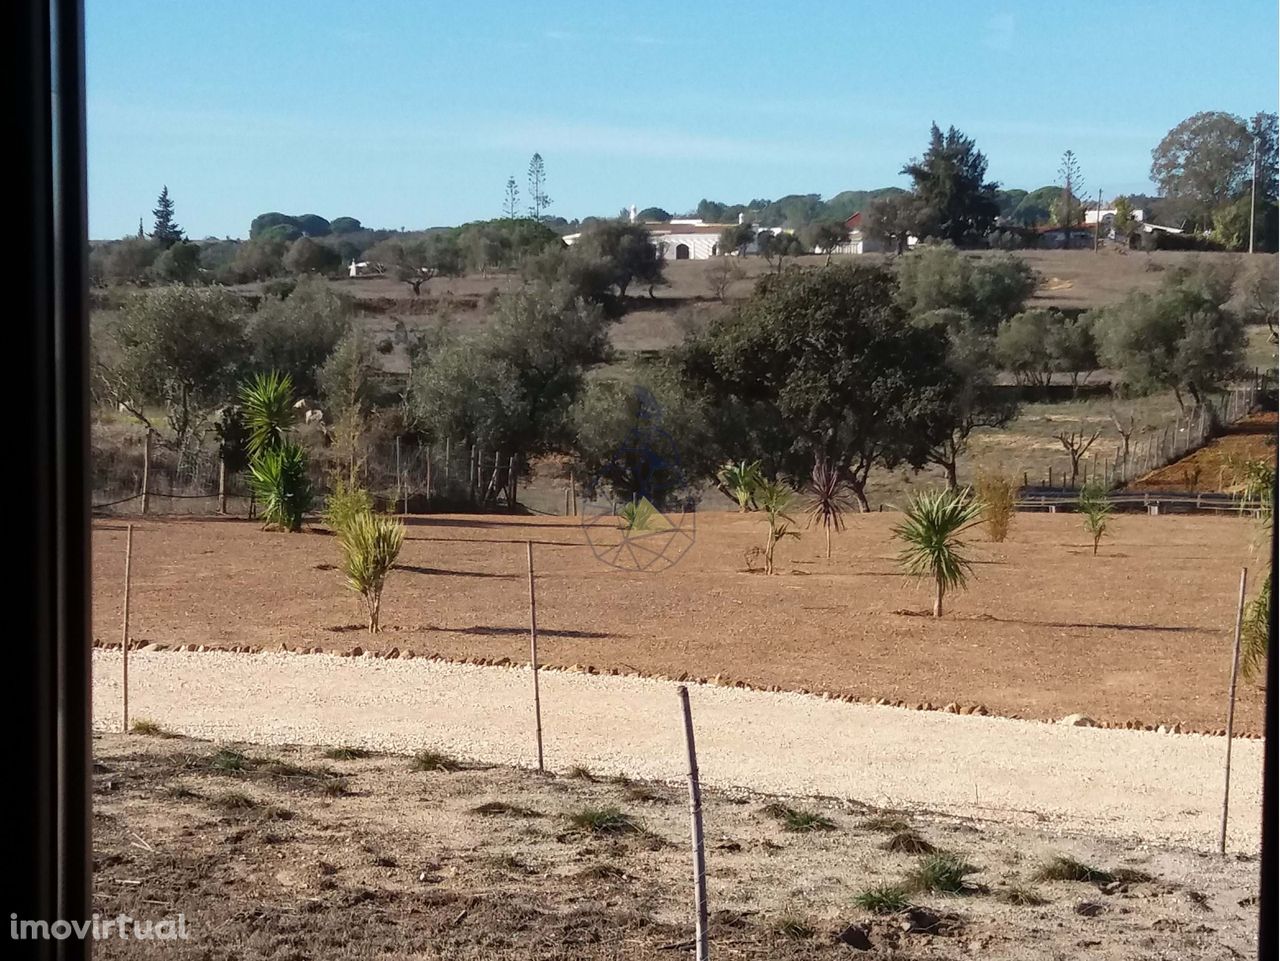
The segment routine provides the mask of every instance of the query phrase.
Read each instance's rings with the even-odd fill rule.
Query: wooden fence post
[[[532,667],[537,761],[538,771],[544,772],[544,761],[540,702],[536,605],[535,580],[532,541],[526,541],[527,553],[530,617],[531,668]]]
[[[696,919],[695,938],[696,961],[707,961],[709,956],[708,919],[704,838],[700,786],[693,727],[687,687],[680,684],[678,691],[682,712],[687,754],[690,801],[691,835],[693,862]]]
[[[133,531],[133,524],[127,524],[122,625],[122,732],[127,733],[129,729],[128,712],[128,664],[131,575],[131,555]]]
[[[432,449],[429,444],[426,451],[426,495],[429,502],[432,495],[433,487],[432,454]]]
[[[227,512],[226,507],[227,503],[226,490],[226,467],[225,460],[220,454],[218,468],[218,513],[225,515]]]
[[[445,456],[444,477],[446,486],[448,485],[450,478],[450,439],[446,436],[444,458]]]
[[[1218,849],[1220,855],[1225,855],[1228,817],[1232,747],[1235,703],[1240,652],[1243,615],[1246,593],[1247,569],[1242,568],[1241,572],[1230,676],[1226,733],[1226,751],[1224,765],[1224,791]]]
[[[518,479],[517,475],[518,461],[517,455],[513,453],[510,459],[508,469],[508,503],[511,510],[514,511],[517,503],[517,489]]]
[[[149,513],[150,489],[149,480],[152,450],[152,430],[148,427],[145,434],[142,485],[142,513],[145,515]]]

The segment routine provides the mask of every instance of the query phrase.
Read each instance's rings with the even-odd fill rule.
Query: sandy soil
[[[682,788],[616,778],[541,777],[498,767],[416,772],[404,757],[326,758],[319,750],[241,747],[239,756],[210,743],[114,735],[96,740],[94,910],[154,920],[183,914],[191,937],[184,942],[101,941],[94,950],[100,958],[231,959],[647,959],[688,957],[691,932],[687,802]],[[1126,845],[911,811],[889,816],[834,798],[784,802],[794,811],[824,818],[809,832],[789,831],[768,796],[710,789],[704,794],[713,956],[740,959],[878,958],[1105,959],[1233,959],[1256,952],[1258,863],[1255,859],[1217,858],[1156,844]],[[898,884],[918,866],[919,856],[884,849],[904,829],[974,867],[961,894],[909,891],[917,922],[939,921],[932,931],[903,932],[908,913],[874,916],[854,901],[871,886]],[[1064,854],[1096,869],[1130,872],[1112,883],[1035,880],[1042,864]],[[591,832],[571,820],[591,810],[617,809],[620,833]],[[867,937],[871,949],[860,952],[834,939],[851,926]]]
[[[744,556],[765,534],[760,515],[698,514],[694,545],[678,564],[660,573],[625,572],[600,563],[578,523],[568,518],[430,516],[411,518],[400,565],[384,596],[384,632],[371,639],[362,629],[359,601],[344,588],[334,539],[321,531],[292,535],[263,532],[253,523],[230,520],[151,520],[135,525],[131,634],[139,642],[348,650],[354,646],[524,661],[527,657],[528,602],[524,543],[535,542],[542,658],[545,663],[742,681],[750,685],[942,705],[982,705],[992,713],[1054,719],[1078,712],[1111,722],[1171,723],[1206,731],[1223,727],[1238,568],[1250,563],[1255,524],[1240,518],[1121,516],[1097,557],[1091,556],[1078,517],[1020,514],[1006,544],[989,544],[979,532],[971,545],[975,568],[969,591],[949,597],[944,620],[919,615],[931,604],[928,587],[899,575],[889,513],[855,516],[826,561],[820,533],[782,543],[776,576],[747,573]],[[94,524],[95,636],[119,642],[124,524],[111,519]],[[1259,687],[1243,684],[1236,730],[1260,733],[1263,701]]]
[[[1204,848],[1217,843],[1225,739],[1109,730],[853,704],[816,697],[694,685],[689,692],[699,736],[701,769],[708,783],[780,794],[816,794],[1083,830],[1099,836],[1169,840]],[[277,744],[349,744],[404,753],[429,747],[483,762],[533,765],[536,760],[531,674],[527,669],[482,667],[429,661],[270,654],[137,652],[130,661],[131,718],[144,717],[183,734]],[[578,766],[648,778],[679,779],[685,768],[681,719],[673,682],[544,671],[540,673],[545,760],[556,771]],[[1234,745],[1231,848],[1258,850],[1262,743],[1238,739]],[[120,654],[95,651],[95,727],[120,731]]]

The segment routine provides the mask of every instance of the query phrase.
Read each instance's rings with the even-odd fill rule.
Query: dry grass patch
[[[411,763],[411,769],[416,772],[436,772],[451,773],[460,769],[462,764],[446,753],[429,749],[424,749],[416,752],[413,756]]]
[[[484,816],[506,816],[522,818],[539,817],[540,813],[533,809],[501,801],[489,801],[469,809],[469,813]]]
[[[763,807],[763,813],[779,821],[787,832],[804,833],[835,830],[836,826],[832,820],[819,812],[792,807],[781,802],[773,802]]]
[[[1068,856],[1056,855],[1042,865],[1034,876],[1037,881],[1060,881],[1105,884],[1115,880],[1114,874],[1103,869],[1093,867]]]
[[[922,858],[915,870],[908,876],[907,881],[911,889],[922,892],[959,893],[965,889],[965,879],[968,875],[979,872],[979,868],[963,860],[960,856],[948,853],[936,853]]]
[[[883,884],[862,889],[854,898],[855,905],[874,914],[891,914],[905,909],[909,904],[908,891],[900,884]]]
[[[179,735],[165,729],[155,721],[144,718],[137,718],[132,723],[130,729],[134,734],[170,739],[179,737]]]
[[[918,855],[933,854],[937,852],[937,848],[915,831],[910,829],[894,833],[881,847],[891,852]]]
[[[590,833],[608,835],[638,834],[641,830],[639,824],[615,806],[608,806],[600,808],[586,807],[568,816],[571,826]]]

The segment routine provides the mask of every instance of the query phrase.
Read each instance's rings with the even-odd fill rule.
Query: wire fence
[[[1067,456],[1057,469],[1051,465],[1044,478],[1023,477],[1023,492],[1077,491],[1087,483],[1099,483],[1107,490],[1115,490],[1190,454],[1221,433],[1224,426],[1234,424],[1255,410],[1262,387],[1256,382],[1249,385],[1234,387],[1218,397],[1208,397],[1193,408],[1161,426],[1148,430],[1136,437],[1137,427],[1133,424],[1122,434],[1120,442],[1108,450],[1097,449],[1100,432],[1088,436],[1083,427],[1077,433],[1065,432]]]

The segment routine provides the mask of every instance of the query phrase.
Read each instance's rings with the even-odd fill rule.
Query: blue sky
[[[1274,0],[1065,2],[678,2],[329,2],[325,0],[86,0],[91,237],[131,234],[166,182],[189,235],[243,236],[252,217],[265,210],[356,217],[369,226],[414,228],[498,216],[508,174],[523,184],[532,152],[545,156],[554,215],[613,214],[630,203],[683,212],[704,196],[728,202],[903,183],[901,164],[924,149],[930,121],[959,126],[988,155],[991,176],[1006,186],[1032,188],[1055,182],[1061,152],[1075,150],[1091,194],[1149,191],[1150,150],[1173,124],[1202,109],[1248,114],[1277,108],[1277,7]]]

